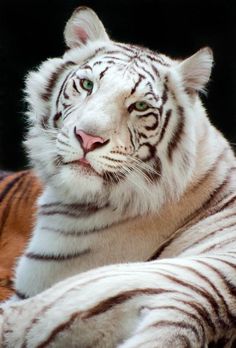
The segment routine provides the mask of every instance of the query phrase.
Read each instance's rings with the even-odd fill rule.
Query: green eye
[[[134,105],[134,109],[136,109],[138,111],[144,111],[148,109],[149,107],[149,106],[146,102],[142,101],[139,101],[133,104]]]
[[[81,79],[80,84],[83,89],[89,92],[91,92],[93,88],[93,82],[91,80],[85,79]]]

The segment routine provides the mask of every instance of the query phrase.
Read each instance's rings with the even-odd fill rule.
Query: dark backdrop
[[[234,0],[145,0],[141,1],[135,0],[92,0],[88,1],[72,0],[0,0],[0,167],[13,170],[23,168],[27,163],[21,144],[26,127],[24,116],[25,107],[23,100],[22,92],[24,77],[28,70],[33,68],[48,57],[60,56],[64,51],[63,34],[63,28],[73,9],[81,5],[86,5],[92,7],[103,21],[110,34],[114,39],[143,45],[175,57],[184,57],[192,54],[201,47],[208,45],[213,48],[215,59],[215,65],[209,89],[208,97],[203,99],[212,121],[227,137],[232,143],[236,141],[236,100],[235,96],[236,86],[236,8]]]

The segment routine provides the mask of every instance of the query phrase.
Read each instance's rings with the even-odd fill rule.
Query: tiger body
[[[66,44],[71,48],[62,58],[52,59],[42,64],[38,71],[30,74],[27,80],[27,99],[29,103],[30,128],[26,143],[35,170],[43,184],[43,190],[37,202],[37,211],[32,237],[16,268],[15,283],[16,299],[28,299],[14,304],[6,303],[0,315],[2,322],[2,339],[6,347],[143,347],[207,347],[216,342],[222,347],[234,347],[236,314],[236,159],[228,143],[209,121],[198,95],[209,79],[212,63],[212,55],[209,49],[203,49],[184,61],[178,61],[137,46],[115,43],[109,39],[101,23],[92,11],[84,8],[75,12],[65,29]],[[17,324],[19,316],[24,319],[21,324]]]

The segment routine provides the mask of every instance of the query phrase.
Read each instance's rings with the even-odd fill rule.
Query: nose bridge
[[[102,95],[98,95],[89,101],[82,111],[81,115],[78,116],[76,124],[76,129],[81,129],[85,132],[92,135],[102,135],[112,129],[114,129],[115,125],[118,121],[120,112],[118,104],[113,94],[107,94],[103,96]]]

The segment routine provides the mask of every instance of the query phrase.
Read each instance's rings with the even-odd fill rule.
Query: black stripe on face
[[[147,147],[149,151],[149,153],[146,158],[140,158],[143,162],[147,162],[151,160],[155,159],[156,151],[156,147],[147,142],[146,142],[142,144],[139,149],[143,147]]]
[[[72,254],[63,255],[43,254],[39,254],[31,252],[26,253],[25,256],[26,257],[29,259],[40,261],[66,261],[81,257],[91,252],[91,248],[90,250],[89,248],[82,251]]]
[[[148,54],[146,55],[148,59],[166,67],[170,67],[170,64],[166,62],[165,62],[163,58],[159,56],[156,56]]]
[[[105,47],[101,47],[97,49],[96,49],[93,54],[90,55],[87,59],[85,65],[88,64],[89,61],[95,58],[98,54],[99,53],[100,53],[106,49]]]
[[[170,141],[168,145],[167,151],[169,160],[172,160],[173,158],[173,154],[178,145],[182,139],[182,137],[184,130],[184,124],[185,126],[184,119],[184,111],[183,107],[179,106],[177,107],[178,111],[178,115],[179,117],[177,126],[176,126],[174,134]]]
[[[57,121],[61,118],[62,114],[62,112],[58,112],[54,115],[53,120],[54,129],[55,128],[57,128]]]
[[[151,66],[153,70],[155,75],[160,79],[161,77],[159,72],[157,68],[152,64],[151,65]]]
[[[159,123],[158,117],[156,117],[154,122],[152,126],[145,126],[145,129],[148,131],[153,131],[158,127]]]
[[[154,92],[152,84],[149,82],[147,84],[148,88],[149,86],[150,91],[146,93],[146,95],[151,94],[156,102],[159,101],[159,96]]]
[[[114,45],[120,48],[125,50],[126,51],[130,52],[134,54],[137,52],[137,48],[134,48],[125,44],[116,44]]]
[[[161,142],[163,138],[165,133],[168,126],[169,120],[171,116],[172,112],[172,111],[170,108],[166,113],[166,115],[163,127],[162,128],[159,140],[158,141],[159,144]]]
[[[87,65],[81,67],[81,69],[87,69],[91,71],[92,71],[92,69],[90,65],[89,64],[85,64]]]
[[[133,149],[134,151],[135,149],[135,145],[134,136],[131,131],[129,127],[128,126],[128,130],[130,137],[130,141],[132,145]]]
[[[130,96],[134,94],[137,88],[141,82],[145,77],[143,75],[139,74],[137,75],[139,76],[138,80],[135,84],[132,90],[131,91]]]
[[[109,68],[110,67],[107,67],[100,73],[99,78],[101,80],[103,78],[106,72]]]
[[[76,64],[72,62],[64,62],[48,77],[47,86],[46,85],[45,90],[41,95],[42,99],[45,101],[49,101],[51,97],[52,93],[53,90],[58,80],[61,75],[69,66],[74,65]]]
[[[168,99],[168,89],[167,84],[164,84],[164,88],[163,93],[161,98],[162,100],[162,105],[165,105]]]
[[[58,109],[59,102],[61,95],[63,92],[65,85],[69,78],[70,77],[72,76],[72,72],[70,71],[66,76],[60,88],[57,98],[56,102],[56,106]]]

